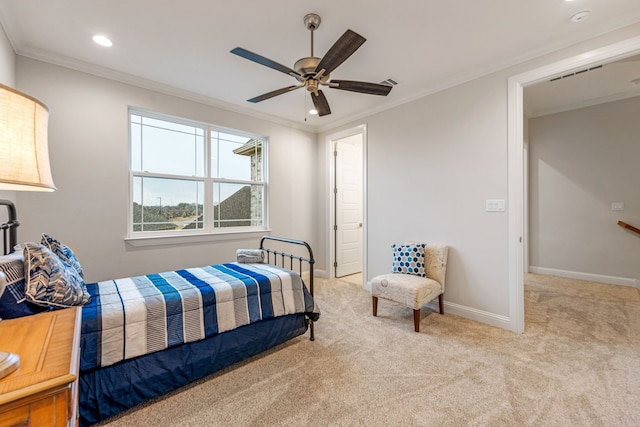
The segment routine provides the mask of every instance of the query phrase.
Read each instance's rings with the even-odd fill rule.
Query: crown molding
[[[314,126],[299,123],[279,117],[259,112],[214,98],[155,81],[143,78],[101,66],[88,63],[64,56],[34,49],[23,49],[16,52],[16,55],[48,63],[99,77],[157,92],[214,107],[281,125],[315,134],[317,130]]]

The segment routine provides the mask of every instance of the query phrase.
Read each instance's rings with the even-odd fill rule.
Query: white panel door
[[[363,197],[362,190],[363,185],[362,154],[362,133],[341,139],[335,141],[335,189],[336,200],[335,204],[336,236],[336,277],[340,277],[361,272],[362,268],[362,257],[363,227],[362,201]]]

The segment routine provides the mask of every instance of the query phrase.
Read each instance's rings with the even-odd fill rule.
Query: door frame
[[[509,311],[511,330],[517,333],[524,333],[524,283],[525,265],[528,270],[525,247],[528,243],[526,232],[528,228],[528,214],[525,209],[528,205],[525,200],[527,179],[525,166],[524,107],[523,88],[570,71],[576,71],[585,67],[611,62],[640,53],[640,35],[620,42],[596,49],[513,76],[508,79],[508,191],[508,253]]]
[[[341,139],[358,134],[362,134],[362,219],[363,223],[362,234],[362,264],[363,286],[367,283],[367,271],[368,247],[367,243],[368,229],[367,212],[368,214],[367,195],[367,153],[368,149],[367,138],[367,127],[365,123],[345,130],[327,135],[325,144],[326,146],[329,172],[328,175],[328,204],[327,218],[329,218],[327,230],[327,237],[326,258],[328,263],[327,267],[327,275],[329,279],[335,278],[335,270],[334,263],[336,259],[335,247],[336,243],[334,230],[335,222],[335,207],[334,188],[336,171],[333,150],[335,141]]]

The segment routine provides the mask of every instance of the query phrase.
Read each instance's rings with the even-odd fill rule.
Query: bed
[[[268,256],[265,264],[242,264],[236,263],[208,266],[201,269],[188,269],[156,275],[145,276],[158,289],[165,287],[164,280],[175,278],[173,289],[178,288],[177,282],[187,279],[205,301],[215,293],[204,294],[203,289],[212,289],[211,284],[219,279],[226,279],[212,286],[225,286],[227,293],[238,292],[242,284],[251,283],[242,302],[230,299],[214,305],[219,313],[225,310],[236,313],[231,306],[247,306],[240,312],[249,314],[248,319],[233,319],[242,326],[203,323],[195,334],[177,325],[185,320],[175,320],[181,310],[167,317],[166,328],[139,327],[131,334],[144,335],[142,329],[147,329],[150,346],[160,345],[166,348],[139,356],[140,349],[121,348],[106,356],[111,359],[102,363],[96,337],[97,319],[96,311],[101,299],[99,288],[109,288],[107,283],[86,285],[93,300],[83,307],[79,408],[81,425],[88,425],[117,414],[136,405],[169,392],[235,363],[255,355],[305,333],[311,324],[310,339],[314,340],[313,321],[317,319],[318,311],[312,299],[313,285],[313,253],[306,242],[270,236],[261,238],[260,247]],[[279,304],[266,304],[265,300],[276,300],[280,292],[273,289],[274,283],[290,281],[293,287],[302,283],[300,276],[304,263],[310,267],[309,289],[302,285],[304,300],[294,304],[297,308],[278,313],[273,308]],[[303,257],[267,248],[265,243],[274,240],[308,248],[308,257]],[[125,297],[132,285],[129,279],[120,279],[119,284]],[[270,289],[272,296],[256,295],[257,288]],[[165,294],[167,301],[181,297],[170,289]],[[112,363],[112,359],[123,358],[122,354],[128,352],[135,356]],[[201,319],[216,317],[216,313],[209,310]],[[176,309],[174,301],[166,304],[167,312]],[[295,260],[299,264],[299,274],[293,271]],[[188,335],[195,335],[197,339],[188,340]],[[174,330],[172,334],[164,331]],[[285,260],[289,265],[285,269]]]
[[[310,339],[314,339],[313,322],[318,319],[319,312],[313,299],[313,253],[309,245],[304,241],[264,235],[256,252],[266,258],[261,262],[235,262],[86,284],[90,299],[83,307],[79,388],[79,425],[86,426],[104,420],[137,405],[163,395],[240,361],[251,357],[309,331]],[[308,271],[308,284],[304,283],[301,276]]]

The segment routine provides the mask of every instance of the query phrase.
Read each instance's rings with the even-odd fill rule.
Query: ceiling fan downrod
[[[314,80],[323,84],[329,80],[330,77],[327,73],[325,76],[324,69],[317,73],[316,69],[321,60],[321,58],[314,57],[314,31],[320,26],[321,20],[320,16],[314,13],[308,13],[303,20],[305,26],[311,33],[310,41],[311,39],[311,55],[300,59],[294,64],[294,69],[299,75],[294,77],[309,91],[317,94],[318,86],[317,84],[313,85],[309,84]]]
[[[314,13],[310,13],[304,16],[303,21],[306,27],[311,33],[311,50],[310,48],[311,53],[310,56],[313,57],[314,55],[314,31],[320,26],[321,20],[320,16]]]

